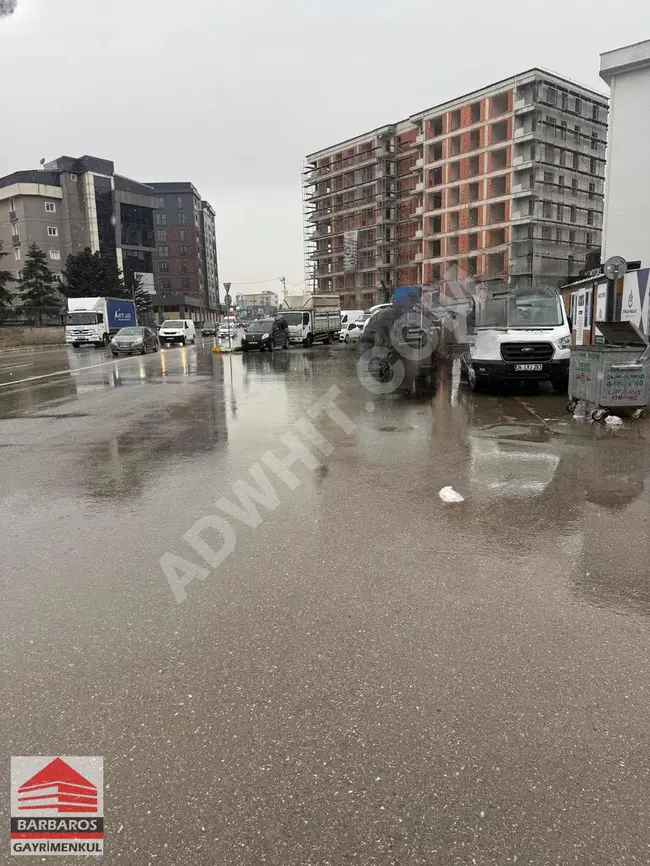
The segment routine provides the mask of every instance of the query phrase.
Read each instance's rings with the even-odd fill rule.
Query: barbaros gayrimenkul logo
[[[66,757],[20,756],[11,758],[11,855],[103,855],[103,758],[98,756],[86,757]]]

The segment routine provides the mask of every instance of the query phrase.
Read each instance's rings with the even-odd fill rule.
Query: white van
[[[344,325],[354,322],[363,314],[364,310],[341,310],[341,322],[342,330]]]
[[[170,319],[163,322],[159,329],[159,338],[161,343],[179,343],[182,345],[189,343],[194,344],[196,337],[195,323],[189,319]]]
[[[550,381],[556,391],[566,391],[568,385],[571,339],[571,329],[564,305],[558,293],[553,287],[537,287],[501,288],[476,294],[474,329],[469,328],[469,356],[465,358],[470,387],[475,392],[492,383],[505,380]]]

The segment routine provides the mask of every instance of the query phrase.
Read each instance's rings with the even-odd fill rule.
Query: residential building
[[[376,301],[380,285],[443,283],[463,278],[506,279],[512,284],[538,282],[559,285],[582,267],[587,249],[599,246],[601,237],[608,100],[604,95],[546,71],[536,68],[307,156],[304,174],[306,284],[313,292],[338,294],[343,308],[365,307]]]
[[[153,272],[154,229],[154,213],[158,203],[153,191],[146,185],[115,173],[113,161],[86,155],[79,158],[64,156],[43,165],[41,170],[17,171],[0,179],[0,238],[4,249],[12,254],[3,261],[3,267],[11,270],[15,278],[19,275],[28,247],[34,242],[47,253],[50,267],[56,280],[60,281],[68,255],[77,253],[88,247],[126,275],[134,271],[149,274]]]
[[[258,293],[248,294],[238,293],[235,299],[236,308],[239,314],[242,318],[253,318],[263,316],[273,315],[277,312],[279,304],[278,294],[268,290]]]
[[[190,318],[198,321],[216,319],[219,310],[216,241],[213,209],[201,197],[191,182],[155,182],[150,184],[158,198],[159,208],[155,217],[154,285],[156,290],[153,300],[156,317],[160,322],[165,318]]]

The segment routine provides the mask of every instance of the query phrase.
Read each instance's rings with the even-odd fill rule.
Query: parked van
[[[342,331],[344,325],[349,324],[356,321],[364,312],[363,310],[341,310],[341,321]]]
[[[163,322],[159,330],[160,343],[179,343],[182,345],[189,343],[194,344],[196,337],[195,323],[189,319],[170,319]]]

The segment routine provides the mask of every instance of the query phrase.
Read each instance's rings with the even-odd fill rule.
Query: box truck
[[[320,341],[331,344],[341,327],[341,312],[337,295],[303,295],[301,296],[290,296],[286,299],[278,312],[286,321],[288,326],[290,343],[310,346],[315,342]]]
[[[89,298],[69,298],[65,329],[66,344],[71,345],[76,348],[83,344],[92,344],[99,347],[108,345],[111,337],[124,327],[137,325],[135,304],[132,300],[102,297],[91,297]]]

